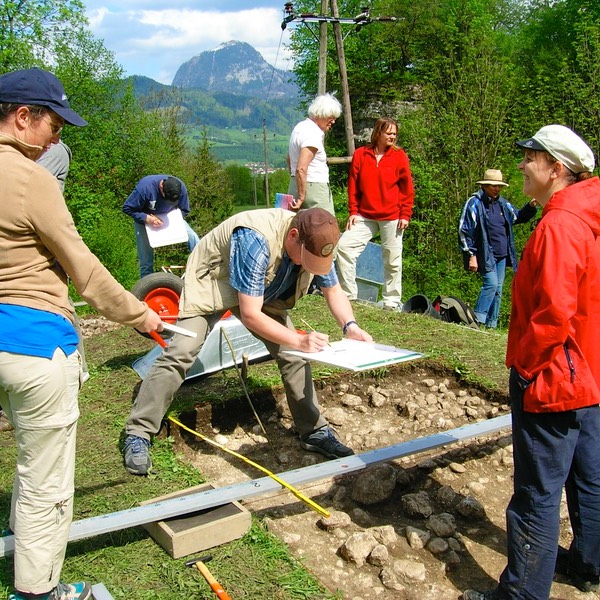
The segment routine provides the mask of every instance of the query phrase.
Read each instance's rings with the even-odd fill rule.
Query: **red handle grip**
[[[155,331],[150,331],[149,334],[162,348],[166,348],[168,344],[166,342],[160,335],[160,334]]]

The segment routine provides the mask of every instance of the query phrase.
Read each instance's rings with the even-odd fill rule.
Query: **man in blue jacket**
[[[474,309],[479,325],[496,329],[499,314],[504,280],[507,266],[516,270],[517,258],[512,225],[529,221],[536,213],[536,201],[532,200],[518,210],[500,194],[501,188],[509,185],[503,181],[501,170],[487,169],[482,180],[477,182],[481,185],[481,189],[471,196],[464,205],[459,224],[459,241],[463,256],[465,267],[468,271],[481,273],[482,279],[482,287]]]
[[[146,176],[140,180],[122,207],[123,212],[134,219],[135,232],[141,278],[154,272],[154,253],[147,236],[146,226],[159,227],[164,224],[160,216],[179,208],[184,218],[189,214],[190,208],[187,189],[184,183],[178,178],[162,174]],[[200,239],[186,221],[185,224],[188,235],[188,247],[191,252]]]

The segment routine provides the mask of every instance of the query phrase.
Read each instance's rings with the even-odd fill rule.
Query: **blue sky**
[[[249,43],[272,65],[282,69],[291,69],[291,63],[285,46],[290,40],[289,28],[282,33],[281,25],[285,0],[173,0],[169,2],[162,0],[86,0],[85,4],[91,30],[95,37],[103,40],[105,47],[114,53],[115,59],[124,69],[126,75],[143,75],[165,84],[171,84],[179,65],[204,51],[213,49],[225,42],[236,40]]]

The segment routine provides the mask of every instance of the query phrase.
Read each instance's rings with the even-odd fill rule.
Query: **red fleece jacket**
[[[410,220],[412,214],[414,199],[414,191],[408,156],[401,148],[389,148],[382,157],[378,165],[373,149],[367,145],[357,149],[353,156],[348,181],[349,215],[360,215],[368,219],[382,221],[400,219]]]

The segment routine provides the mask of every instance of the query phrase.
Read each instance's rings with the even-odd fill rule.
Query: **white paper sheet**
[[[150,246],[154,248],[177,243],[188,242],[188,235],[182,213],[180,209],[174,209],[168,213],[155,215],[163,221],[163,225],[157,228],[146,225],[146,230]]]
[[[380,344],[345,339],[337,342],[332,342],[330,346],[317,353],[307,353],[290,350],[285,352],[310,360],[316,361],[354,371],[360,371],[388,366],[394,364],[421,358],[423,354],[408,350]]]

